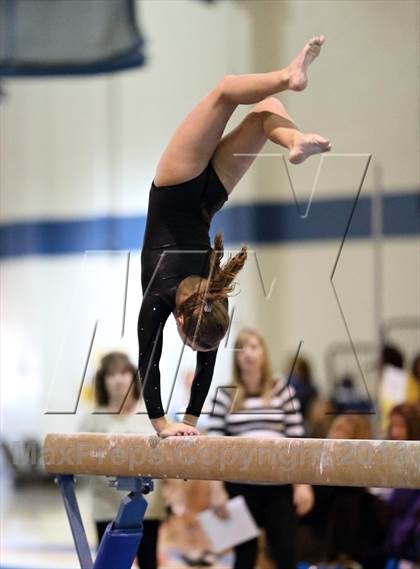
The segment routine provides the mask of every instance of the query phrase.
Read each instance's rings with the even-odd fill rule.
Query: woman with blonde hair
[[[209,231],[212,218],[222,206],[268,140],[287,148],[290,162],[298,164],[314,153],[330,151],[331,143],[320,135],[301,133],[280,101],[272,95],[285,90],[302,91],[307,85],[307,68],[319,53],[325,37],[318,36],[311,39],[287,67],[273,72],[226,76],[194,107],[177,129],[161,157],[149,194],[148,212],[141,258],[143,298],[138,320],[139,370],[147,412],[157,433],[162,437],[176,434],[197,435],[196,424],[210,386],[219,344],[229,328],[228,297],[233,290],[235,278],[245,263],[247,251],[246,245],[222,266],[223,242],[221,233],[216,235],[213,249],[210,244]],[[160,394],[159,362],[162,349],[163,328],[171,312],[175,317],[178,331],[184,343],[197,351],[196,370],[189,403],[182,421],[174,424],[166,420]],[[242,104],[256,104],[238,126],[222,137],[225,128],[236,107]]]
[[[303,423],[299,402],[292,386],[273,376],[268,350],[263,337],[254,329],[243,329],[237,336],[234,347],[233,382],[231,386],[218,388],[208,423],[208,431],[210,435],[260,437],[299,437],[304,434]],[[242,495],[257,525],[265,529],[270,554],[279,569],[296,569],[295,541],[296,537],[296,513],[303,514],[312,507],[312,489],[306,485],[237,483],[227,482],[225,484],[214,482],[213,487],[212,503],[216,513],[221,517],[227,517],[226,501],[228,497]],[[235,569],[253,569],[256,563],[258,544],[255,538],[235,547]]]

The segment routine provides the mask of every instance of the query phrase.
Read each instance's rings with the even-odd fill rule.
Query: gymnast
[[[329,151],[331,147],[329,140],[317,134],[301,132],[288,114],[282,103],[272,95],[285,90],[302,91],[307,86],[307,68],[319,53],[325,37],[321,35],[312,38],[286,68],[272,72],[241,75],[227,75],[197,104],[178,127],[161,156],[150,190],[147,219],[141,256],[141,279],[143,298],[138,318],[139,374],[148,415],[159,436],[184,435],[199,435],[196,424],[210,387],[219,344],[229,328],[228,295],[234,290],[234,279],[246,262],[247,250],[246,244],[222,266],[223,242],[220,232],[215,235],[214,249],[210,246],[209,230],[212,217],[223,205],[268,139],[288,149],[288,160],[297,165],[313,154]],[[159,363],[162,349],[163,328],[171,312],[174,316],[178,332],[183,342],[197,352],[195,373],[188,406],[181,422],[171,422],[166,419],[161,399]],[[238,126],[224,136],[223,132],[236,107],[241,104],[255,105]]]

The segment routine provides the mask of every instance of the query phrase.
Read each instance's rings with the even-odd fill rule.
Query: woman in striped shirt
[[[217,388],[208,425],[208,435],[258,437],[299,437],[304,435],[303,421],[298,400],[292,386],[273,377],[268,351],[264,340],[257,331],[245,328],[238,335],[235,344],[233,372],[234,380],[231,386]],[[228,497],[243,496],[257,525],[265,529],[270,554],[279,569],[296,569],[295,543],[296,531],[296,515],[303,515],[312,507],[313,501],[312,489],[305,485],[256,484],[229,482],[214,482],[212,486],[213,504],[214,510],[222,518],[228,515],[225,505]],[[257,558],[257,539],[253,539],[235,547],[235,560],[234,569],[253,569]]]

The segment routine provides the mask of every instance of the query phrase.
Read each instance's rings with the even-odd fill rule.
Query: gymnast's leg
[[[329,140],[317,134],[301,132],[280,101],[274,97],[268,97],[256,105],[242,121],[239,125],[221,139],[212,158],[212,163],[218,175],[229,194],[246,172],[268,140],[289,149],[289,160],[296,164],[302,162],[312,154],[329,151],[332,147]]]
[[[198,176],[208,164],[220,142],[227,123],[238,104],[255,104],[278,92],[288,89],[299,91],[305,88],[307,81],[306,71],[308,66],[318,54],[324,41],[323,35],[311,39],[304,47],[298,55],[286,68],[274,72],[239,75],[229,75],[222,79],[211,92],[201,99],[185,118],[176,130],[164,151],[158,164],[154,181],[156,186],[179,184]]]

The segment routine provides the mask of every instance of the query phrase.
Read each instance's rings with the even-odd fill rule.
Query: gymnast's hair
[[[247,248],[244,244],[238,253],[230,257],[222,267],[221,262],[224,252],[223,241],[221,233],[217,233],[214,240],[214,248],[211,253],[209,274],[205,291],[201,286],[183,302],[178,309],[177,314],[183,315],[184,319],[182,330],[188,339],[192,340],[200,347],[206,349],[216,348],[226,333],[229,327],[229,314],[226,299],[233,292],[235,285],[234,279],[243,267],[247,257]]]
[[[132,391],[133,397],[138,401],[140,397],[140,383],[136,379],[137,368],[131,363],[129,358],[125,353],[114,351],[116,352],[111,352],[102,357],[99,367],[96,372],[94,385],[95,391],[95,403],[99,406],[105,406],[109,404],[109,394],[106,385],[106,377],[114,374],[118,372],[122,373],[129,372],[132,376],[132,383],[130,387]]]

